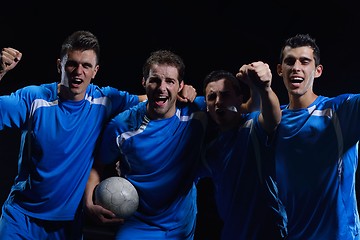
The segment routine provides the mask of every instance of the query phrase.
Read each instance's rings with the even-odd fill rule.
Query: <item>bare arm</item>
[[[140,103],[141,102],[142,102],[146,100],[147,100],[147,95],[138,95]]]
[[[17,50],[13,48],[3,48],[0,54],[0,81],[7,72],[15,67],[21,59],[22,57],[22,53]]]
[[[257,91],[252,88],[250,88],[250,97],[247,102],[243,103],[240,107],[240,112],[243,113],[247,113],[260,110],[261,106],[261,97],[258,91]]]
[[[259,62],[254,62],[248,65],[244,65],[241,67],[239,72],[236,76],[246,83],[253,91],[257,91],[261,99],[261,113],[259,117],[259,121],[265,131],[269,134],[273,132],[277,127],[281,120],[281,115],[280,104],[278,98],[271,88],[272,75],[268,64],[258,61]]]
[[[104,165],[95,160],[88,180],[84,194],[84,206],[86,213],[98,222],[103,223],[123,223],[125,219],[117,218],[115,214],[108,210],[98,205],[94,204],[93,199],[93,194],[96,186],[100,183],[101,179],[101,174],[104,170]]]
[[[184,84],[184,86],[180,92],[178,93],[177,100],[180,102],[193,102],[197,95],[196,89],[191,85]]]

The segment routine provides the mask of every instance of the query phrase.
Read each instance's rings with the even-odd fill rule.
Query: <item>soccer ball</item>
[[[117,217],[124,218],[130,217],[137,209],[139,204],[139,197],[137,191],[133,185],[126,179],[121,177],[117,177],[113,176],[105,179],[99,183],[96,187],[94,191],[94,200],[95,204],[99,205],[113,212]]]

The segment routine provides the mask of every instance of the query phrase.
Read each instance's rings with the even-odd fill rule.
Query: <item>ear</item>
[[[282,66],[283,65],[279,64],[277,66],[277,74],[280,76],[282,76]]]
[[[184,81],[181,81],[179,84],[178,94],[180,91],[181,93],[182,88],[183,90],[184,85]]]
[[[96,65],[93,73],[92,79],[94,79],[100,67],[99,65]]]
[[[58,58],[56,62],[57,66],[57,69],[58,73],[61,73],[61,60],[59,59]]]
[[[323,65],[320,64],[316,67],[315,72],[315,78],[317,78],[321,76],[323,71]]]
[[[142,79],[142,85],[145,89],[146,83],[146,81],[144,77]]]

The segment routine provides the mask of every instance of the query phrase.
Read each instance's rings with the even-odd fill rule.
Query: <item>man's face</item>
[[[223,79],[211,82],[207,85],[205,90],[207,107],[209,113],[213,120],[222,128],[228,128],[237,124],[238,120],[240,107],[242,103],[242,96],[238,96],[235,92],[233,87],[230,81]]]
[[[61,94],[61,96],[65,96],[71,100],[81,100],[85,97],[86,90],[91,81],[95,76],[98,70],[97,59],[95,52],[92,50],[81,51],[78,50],[74,51],[69,51],[67,55],[58,63],[58,67],[61,74],[61,85],[66,86],[61,91],[65,89],[68,91],[65,93]]]
[[[312,93],[314,79],[320,76],[322,71],[322,66],[315,67],[315,61],[313,53],[313,49],[307,46],[297,48],[285,47],[283,51],[284,58],[282,63],[278,65],[277,70],[278,73],[283,79],[284,84],[287,90],[290,95],[301,96],[306,94],[307,92]]]
[[[157,64],[151,67],[148,78],[143,80],[143,85],[145,88],[148,100],[147,111],[148,116],[152,119],[161,119],[168,118],[172,117],[175,113],[176,109],[176,103],[177,95],[181,90],[183,86],[183,82],[180,83],[178,77],[178,71],[176,67],[171,66],[164,64],[157,65]]]

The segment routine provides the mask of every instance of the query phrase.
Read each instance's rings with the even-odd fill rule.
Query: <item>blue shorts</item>
[[[57,240],[79,240],[83,239],[82,232],[82,216],[78,216],[78,220],[72,221],[48,221],[35,218],[27,216],[11,205],[5,203],[2,210],[2,215],[0,219],[0,240],[7,240],[22,239],[31,240],[48,239]]]

